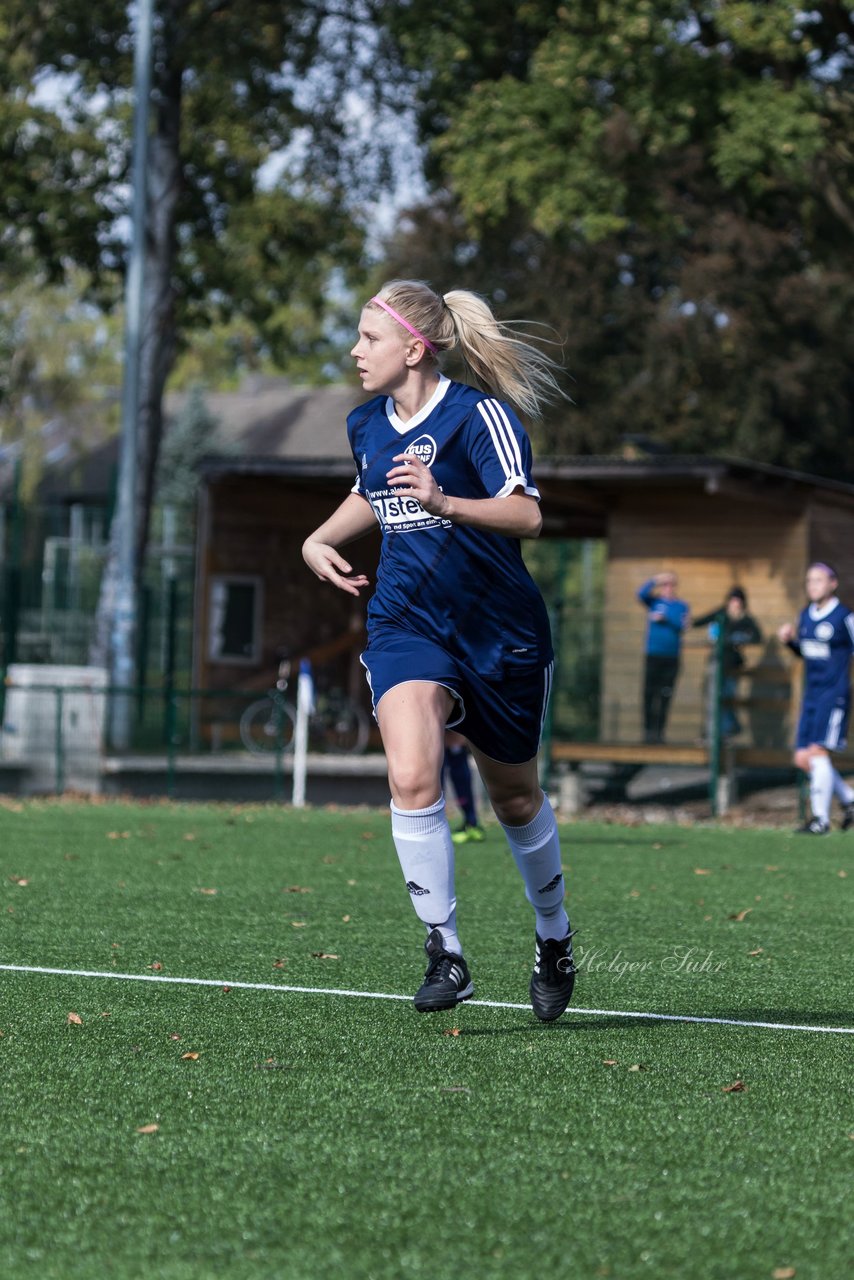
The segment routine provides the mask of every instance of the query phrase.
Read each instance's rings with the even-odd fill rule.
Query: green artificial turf
[[[0,1098],[0,1276],[60,1280],[94,1277],[406,1280],[677,1277],[681,1280],[765,1280],[778,1271],[804,1280],[843,1280],[852,1270],[849,1222],[854,1124],[850,1093],[854,1036],[581,1014],[580,1009],[656,1012],[854,1028],[849,964],[854,838],[800,839],[775,831],[584,824],[562,831],[580,965],[574,1009],[554,1026],[540,1026],[528,1010],[468,1006],[424,1018],[407,1002],[0,971]],[[0,813],[2,963],[412,995],[423,974],[422,929],[410,912],[383,812],[296,812],[276,808],[6,802]],[[492,826],[487,842],[458,852],[459,924],[479,999],[524,1003],[532,955],[532,919],[500,832]]]

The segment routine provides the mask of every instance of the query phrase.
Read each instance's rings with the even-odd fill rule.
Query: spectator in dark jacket
[[[760,643],[762,639],[760,628],[747,610],[747,598],[744,589],[736,585],[728,592],[723,605],[693,620],[693,627],[708,626],[713,647],[709,663],[715,662],[719,651],[721,658],[721,683],[720,694],[722,702],[720,730],[723,737],[732,737],[741,732],[741,724],[731,702],[737,694],[738,678],[745,661],[741,650],[744,645]],[[713,669],[710,664],[707,682],[707,732],[711,737],[714,691]]]

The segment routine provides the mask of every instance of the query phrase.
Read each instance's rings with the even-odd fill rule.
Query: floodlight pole
[[[116,522],[116,581],[111,642],[111,685],[115,688],[130,688],[134,680],[134,645],[137,620],[135,569],[137,498],[137,428],[139,412],[140,348],[143,315],[149,121],[151,90],[152,37],[154,0],[138,0],[134,66],[135,105],[134,110],[132,188],[132,237],[125,289],[124,371],[117,503],[114,518]],[[128,695],[112,695],[111,706],[111,745],[121,750],[130,744],[132,698]]]

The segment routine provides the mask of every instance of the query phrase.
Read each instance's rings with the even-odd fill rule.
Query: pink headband
[[[378,297],[373,297],[370,302],[377,305],[384,310],[415,337],[423,342],[424,344],[434,355],[437,354],[437,348],[416,328],[386,302]]]

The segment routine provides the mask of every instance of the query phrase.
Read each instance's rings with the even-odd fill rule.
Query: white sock
[[[445,949],[452,953],[463,955],[456,925],[456,901],[454,887],[454,846],[446,815],[444,795],[440,795],[439,801],[425,809],[406,811],[391,803],[392,835],[403,874],[416,913],[430,932],[437,928],[441,932]]]
[[[815,755],[810,762],[810,799],[812,814],[824,823],[829,824],[831,803],[833,794],[833,767],[830,758],[826,755]]]
[[[833,793],[840,801],[845,806],[851,805],[854,801],[854,790],[845,781],[836,769],[832,767],[832,775]]]
[[[523,826],[509,826],[502,824],[517,866],[524,880],[527,898],[535,910],[537,932],[541,939],[564,939],[569,931],[569,922],[564,906],[565,887],[562,871],[558,829],[551,805],[544,795],[541,810],[530,823]]]

